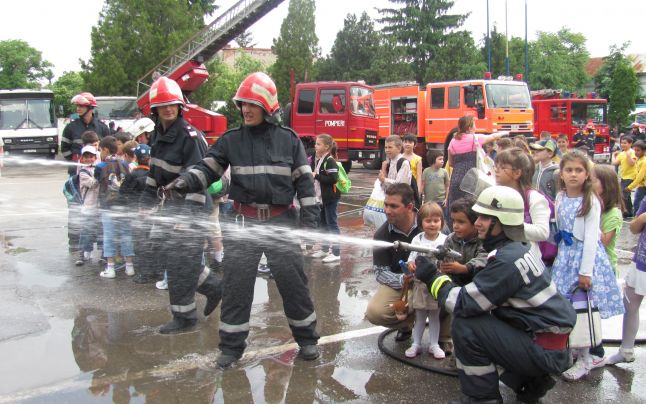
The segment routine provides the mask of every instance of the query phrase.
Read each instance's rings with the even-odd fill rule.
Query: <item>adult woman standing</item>
[[[475,117],[471,115],[462,116],[458,121],[458,130],[449,144],[448,151],[448,164],[453,168],[451,172],[447,206],[450,207],[454,201],[466,195],[459,187],[467,171],[477,165],[477,150],[483,144],[491,142],[503,136],[508,134],[508,132],[499,132],[491,135],[475,134]]]

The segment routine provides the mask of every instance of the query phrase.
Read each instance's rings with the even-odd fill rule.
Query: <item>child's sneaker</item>
[[[589,369],[586,366],[584,358],[580,357],[572,367],[565,371],[562,375],[565,380],[570,381],[576,381],[587,375],[589,373]]]
[[[84,265],[85,261],[84,257],[84,253],[82,252],[80,252],[80,256],[79,257],[76,261],[75,264],[76,266],[80,266]]]
[[[432,356],[436,359],[443,359],[446,357],[445,352],[438,346],[440,345],[429,346],[429,354],[434,355]]]
[[[129,264],[127,263],[125,267],[125,272],[127,276],[134,276],[135,274],[135,272],[133,264]]]
[[[310,257],[315,258],[322,258],[327,256],[328,254],[328,252],[327,251],[319,250],[314,252],[310,255]]]
[[[606,364],[612,365],[620,363],[629,363],[635,361],[634,353],[634,349],[626,349],[620,348],[617,353],[607,358]]]
[[[338,255],[334,255],[333,253],[329,253],[322,261],[324,263],[330,263],[339,262],[340,260],[340,256]]]
[[[100,273],[100,276],[103,278],[107,278],[111,279],[116,277],[115,269],[112,267],[106,267],[106,269]]]
[[[421,351],[421,346],[417,344],[412,344],[405,352],[405,356],[408,358],[415,358]]]
[[[605,366],[607,362],[607,358],[604,356],[605,357],[600,357],[595,355],[591,355],[589,367],[591,369],[600,368]]]
[[[157,289],[163,290],[167,290],[168,288],[168,284],[166,279],[164,279],[155,283],[155,285]]]

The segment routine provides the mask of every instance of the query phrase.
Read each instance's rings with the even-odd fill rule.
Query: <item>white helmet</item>
[[[500,223],[507,226],[518,226],[524,224],[524,202],[521,194],[512,188],[504,186],[492,186],[483,190],[478,197],[473,209],[476,213],[497,217]]]
[[[149,117],[145,117],[139,119],[132,124],[133,125],[126,130],[135,138],[136,138],[140,135],[145,132],[151,132],[154,130],[155,124]]]

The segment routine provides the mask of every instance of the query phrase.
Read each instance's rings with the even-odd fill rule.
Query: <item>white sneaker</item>
[[[126,264],[125,271],[126,275],[129,276],[134,276],[135,274],[134,266]]]
[[[168,288],[168,284],[166,280],[164,279],[165,280],[157,281],[155,285],[157,289],[163,290],[167,290]]]
[[[340,261],[340,257],[339,255],[335,255],[331,253],[330,253],[321,261],[324,263],[331,263]]]
[[[605,357],[600,357],[595,355],[591,355],[590,361],[589,368],[590,369],[600,368],[605,366],[607,362],[607,358],[604,356]]]
[[[116,274],[115,275],[115,270],[112,268],[106,268],[105,270],[100,273],[100,277],[104,278],[108,278],[110,279],[115,278]]]
[[[412,344],[405,352],[405,356],[408,358],[415,358],[420,352],[421,354],[421,346],[416,344]]]
[[[584,358],[579,358],[576,363],[562,374],[563,378],[568,381],[576,381],[587,375],[589,373],[589,369],[586,366]]]
[[[261,273],[265,274],[271,272],[271,271],[268,265],[264,264],[259,264],[257,269],[259,273]]]
[[[310,257],[315,258],[322,258],[327,256],[328,254],[328,252],[327,251],[319,250],[310,254]]]
[[[619,363],[629,363],[635,361],[634,353],[634,349],[623,349],[621,347],[617,353],[607,358],[606,364],[613,365]]]
[[[443,359],[446,357],[445,352],[438,346],[440,345],[429,346],[429,354],[434,355],[432,356],[436,359]]]

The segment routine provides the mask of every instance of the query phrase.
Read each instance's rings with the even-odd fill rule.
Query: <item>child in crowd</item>
[[[326,134],[322,134],[316,137],[315,148],[315,157],[311,163],[314,176],[314,184],[316,199],[320,206],[320,224],[323,230],[331,234],[340,234],[337,219],[337,208],[339,200],[341,196],[340,191],[335,187],[338,180],[338,167],[335,159],[337,147],[336,143],[330,135]],[[315,258],[323,258],[323,263],[332,263],[340,261],[340,247],[338,243],[334,243],[329,239],[322,243],[320,250],[309,255]]]
[[[449,184],[449,176],[447,171],[443,168],[444,162],[444,156],[440,150],[432,149],[427,152],[427,159],[428,167],[423,170],[422,177],[423,194],[424,202],[435,202],[444,208],[446,205],[446,197]]]
[[[510,138],[506,137],[505,138],[501,138],[497,140],[496,141],[496,154],[501,152],[512,147],[512,141]]]
[[[548,240],[550,233],[550,219],[551,213],[548,202],[544,195],[532,188],[532,181],[534,166],[529,156],[522,150],[518,148],[511,148],[498,154],[495,163],[495,172],[496,184],[511,187],[520,193],[525,203],[525,215],[524,232],[525,240],[531,242],[531,250],[537,258],[542,257],[538,242]]]
[[[592,186],[593,190],[602,202],[601,231],[601,241],[604,246],[613,270],[616,274],[617,256],[615,249],[615,243],[623,224],[622,209],[623,211],[623,202],[619,186],[617,175],[612,167],[608,165],[597,164],[593,168]]]
[[[625,284],[623,302],[625,309],[625,313],[623,318],[622,335],[622,339],[619,351],[607,359],[607,364],[627,363],[635,361],[634,347],[636,336],[638,331],[640,322],[639,311],[644,295],[646,295],[646,199],[643,199],[636,214],[634,219],[630,222],[630,231],[634,234],[641,234],[633,260],[636,266],[630,266],[625,276]]]
[[[135,150],[138,144],[138,143],[133,140],[129,140],[123,144],[123,160],[127,163],[130,170],[134,170],[137,166],[137,161],[135,153]]]
[[[533,143],[529,146],[533,149],[533,157],[536,164],[534,174],[532,178],[532,187],[538,190],[553,201],[555,199],[558,189],[558,165],[553,160],[554,155],[557,145],[552,139]]]
[[[427,317],[429,322],[429,330],[430,344],[428,351],[436,359],[445,359],[445,352],[439,347],[440,319],[440,312],[438,302],[429,295],[427,284],[415,279],[412,291],[411,302],[411,308],[415,310],[415,323],[412,334],[413,338],[413,343],[405,352],[406,357],[413,358],[422,351],[421,344]],[[434,248],[444,244],[447,236],[440,232],[444,225],[444,218],[441,206],[435,202],[426,202],[420,207],[417,217],[417,224],[424,231],[414,237],[411,244]],[[415,262],[418,253],[412,250],[407,263],[409,271],[414,272],[416,267]]]
[[[640,205],[642,200],[646,194],[646,156],[644,155],[646,151],[646,143],[640,140],[635,142],[632,147],[635,157],[637,160],[635,164],[635,178],[625,189],[630,192],[635,191],[634,203],[633,204],[635,214]]]
[[[620,141],[621,152],[614,152],[612,160],[612,164],[619,167],[620,180],[624,204],[626,209],[624,212],[624,218],[632,217],[633,213],[633,205],[631,197],[631,192],[626,189],[633,181],[636,175],[636,169],[635,167],[637,159],[633,150],[632,151],[633,138],[629,136],[623,136]]]
[[[445,260],[440,265],[440,271],[449,275],[456,284],[463,286],[470,282],[477,271],[485,266],[487,261],[487,253],[482,246],[482,241],[478,238],[476,229],[474,224],[477,218],[477,214],[472,208],[475,202],[472,197],[464,197],[457,200],[449,207],[452,220],[452,224],[453,232],[449,234],[443,245],[462,254],[462,258],[458,261],[453,261]]]
[[[131,136],[128,132],[124,132],[120,131],[116,133],[115,132],[114,136],[117,142],[117,147],[118,149],[116,155],[119,159],[124,159],[124,147],[125,143],[131,140]]]
[[[423,170],[422,157],[414,153],[414,149],[416,145],[417,141],[416,135],[412,134],[406,134],[403,138],[403,156],[409,161],[411,168],[411,173],[417,184],[418,191],[422,190],[422,172]]]
[[[82,197],[81,216],[81,227],[79,243],[79,259],[74,263],[78,266],[84,265],[85,262],[90,260],[94,244],[97,240],[98,220],[98,181],[94,178],[95,164],[98,153],[95,147],[90,145],[86,145],[81,149],[80,165],[78,174],[79,178],[79,191]]]
[[[387,159],[383,164],[378,177],[384,190],[390,185],[394,183],[401,183],[410,184],[412,175],[411,166],[407,159],[402,163],[399,171],[397,168],[398,161],[403,157],[401,152],[403,143],[400,137],[396,135],[391,135],[385,139],[385,144],[384,149]]]
[[[561,191],[556,198],[556,218],[559,231],[558,238],[558,253],[552,268],[552,278],[560,294],[565,295],[571,294],[574,287],[589,291],[594,306],[598,308],[602,318],[607,318],[624,313],[624,308],[620,301],[621,295],[615,276],[605,250],[600,240],[601,203],[592,190],[591,164],[586,154],[578,150],[565,154],[560,162]],[[591,353],[588,347],[575,350],[577,358],[576,363],[562,374],[566,380],[577,380],[589,373],[590,369],[603,366],[605,359]]]
[[[557,143],[557,149],[556,158],[557,156],[559,161],[556,163],[560,162],[560,158],[568,152],[569,152],[569,140],[567,135],[565,134],[559,134],[556,141]]]
[[[116,277],[114,266],[114,259],[116,255],[116,240],[120,241],[120,252],[126,259],[126,275],[131,276],[135,275],[133,260],[134,255],[131,222],[126,216],[123,201],[119,194],[121,185],[129,171],[127,164],[116,155],[118,149],[116,137],[106,136],[100,142],[100,153],[102,162],[98,164],[95,170],[95,177],[99,183],[99,205],[101,209],[101,219],[103,226],[103,237],[104,255],[107,261],[106,269],[99,274],[104,278],[112,278]]]
[[[444,273],[449,275],[456,285],[464,286],[471,282],[477,271],[485,267],[487,262],[487,253],[477,235],[477,231],[474,224],[478,216],[472,208],[476,201],[469,195],[455,200],[449,207],[453,232],[448,235],[444,243],[444,247],[457,251],[463,256],[457,261],[446,259],[440,263],[439,270]],[[453,351],[450,332],[451,326],[451,316],[446,316],[442,321],[440,329],[440,342],[446,354]]]
[[[81,139],[84,147],[88,145],[93,146],[98,152],[99,148],[99,138],[96,132],[92,131],[86,131],[81,135]],[[97,158],[96,162],[98,163],[100,161],[98,155]]]

